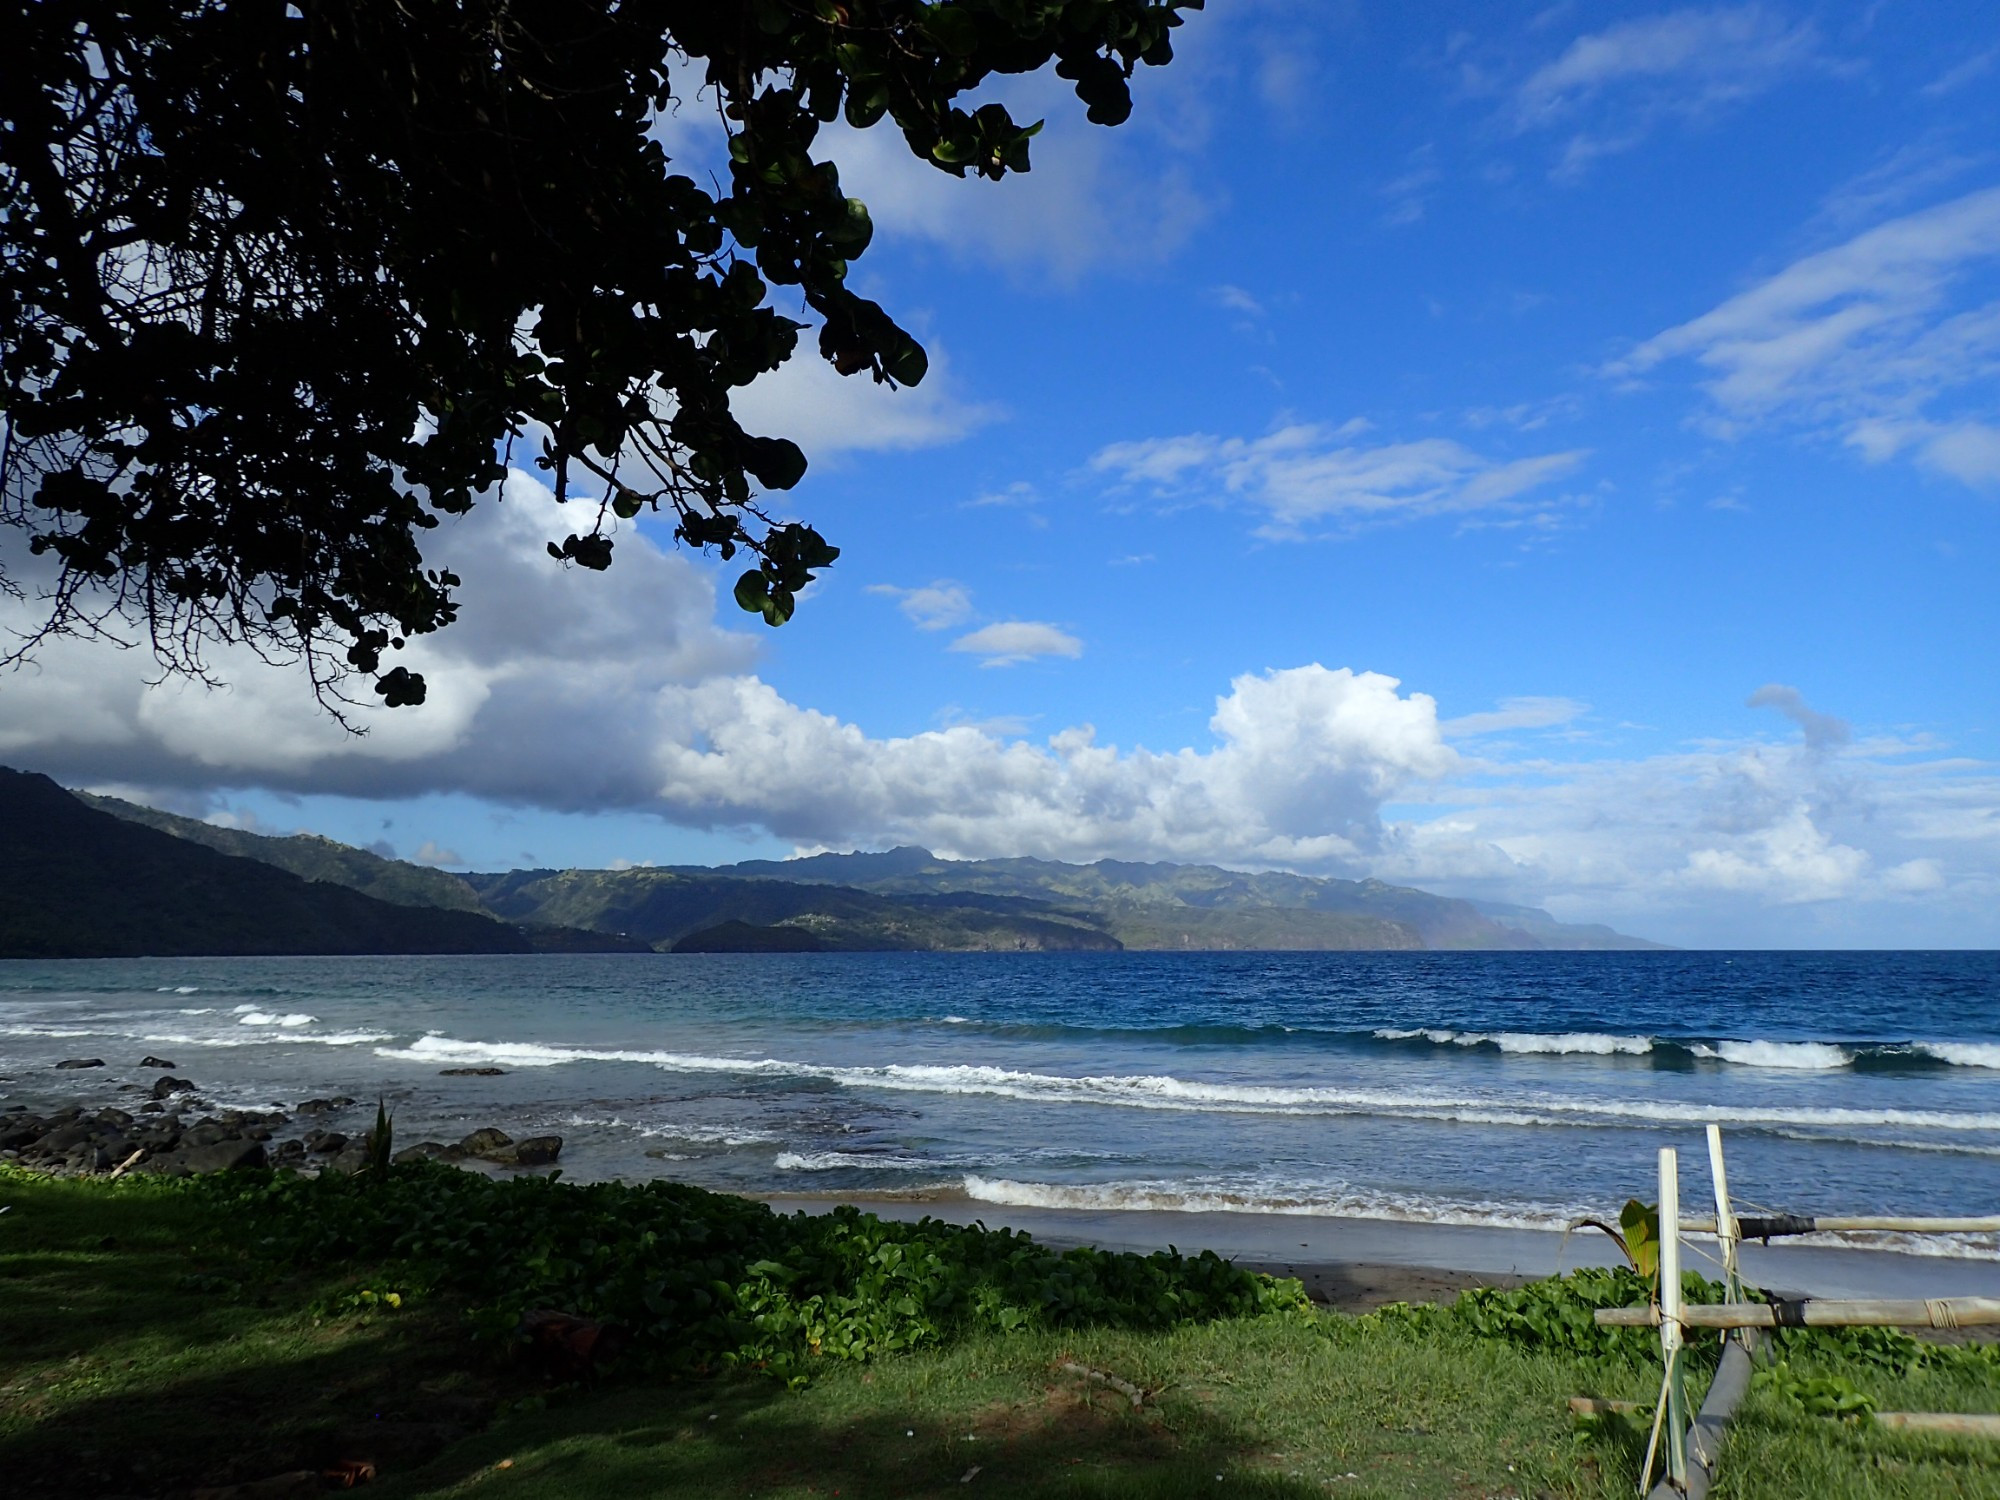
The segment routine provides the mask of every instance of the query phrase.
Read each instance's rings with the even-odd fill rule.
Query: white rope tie
[[[1932,1328],[1941,1329],[1956,1329],[1960,1326],[1956,1317],[1954,1309],[1949,1299],[1926,1299],[1926,1307]]]

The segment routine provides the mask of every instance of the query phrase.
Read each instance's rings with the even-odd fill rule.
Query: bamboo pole
[[[1679,1492],[1669,1488],[1664,1481],[1651,1492],[1647,1500],[1704,1500],[1715,1478],[1727,1424],[1749,1389],[1752,1372],[1752,1343],[1760,1335],[1738,1331],[1727,1336],[1719,1367],[1689,1433],[1690,1461],[1684,1486]]]
[[[1913,1233],[2000,1233],[2000,1216],[1944,1217],[1834,1216],[1777,1215],[1762,1219],[1744,1217],[1737,1220],[1741,1238],[1756,1239],[1829,1231],[1895,1231]],[[1716,1234],[1716,1219],[1691,1218],[1681,1221],[1685,1232]],[[1758,1226],[1766,1226],[1766,1232],[1759,1232]]]
[[[1665,1399],[1666,1417],[1664,1435],[1667,1478],[1676,1489],[1685,1490],[1687,1475],[1685,1392],[1682,1371],[1682,1299],[1677,1151],[1661,1147],[1658,1160],[1659,1222],[1659,1283],[1658,1316],[1666,1380]]]
[[[1949,1328],[2000,1325],[2000,1299],[1977,1297],[1925,1299],[1808,1299],[1770,1303],[1691,1304],[1675,1311],[1676,1328],[1764,1328],[1874,1326]],[[1598,1308],[1593,1315],[1597,1325],[1615,1327],[1663,1327],[1667,1315],[1663,1295],[1661,1307]]]
[[[1879,1412],[1874,1414],[1874,1423],[1888,1428],[1955,1435],[2000,1438],[2000,1415],[1950,1413],[1905,1412]]]
[[[1728,1302],[1739,1302],[1743,1296],[1738,1259],[1738,1235],[1736,1222],[1730,1204],[1720,1129],[1717,1124],[1709,1123],[1706,1131],[1716,1212],[1715,1231],[1723,1259]]]

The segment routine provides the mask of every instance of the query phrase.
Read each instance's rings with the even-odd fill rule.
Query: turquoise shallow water
[[[409,959],[155,960],[0,964],[0,1089],[8,1103],[119,1096],[148,1052],[171,1059],[217,1104],[260,1105],[334,1093],[391,1100],[401,1139],[449,1138],[482,1124],[565,1135],[564,1168],[573,1176],[670,1176],[748,1192],[918,1192],[1014,1207],[1272,1213],[1547,1228],[1650,1192],[1656,1147],[1671,1143],[1703,1161],[1702,1126],[1722,1123],[1740,1200],[1810,1213],[2000,1213],[2000,954],[1614,954],[615,955]],[[1990,1237],[1900,1246],[2000,1260]],[[57,1059],[101,1055],[106,1069],[55,1073]],[[463,1065],[505,1068],[501,1078],[440,1077]]]

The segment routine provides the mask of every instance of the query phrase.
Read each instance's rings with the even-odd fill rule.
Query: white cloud
[[[1575,178],[1601,157],[1631,149],[1667,119],[1702,120],[1725,106],[1754,96],[1818,57],[1819,46],[1811,24],[1790,25],[1764,5],[1725,8],[1689,8],[1633,19],[1575,39],[1560,55],[1531,74],[1516,90],[1511,104],[1515,127],[1522,131],[1564,126],[1587,114],[1588,122],[1568,138],[1554,175]]]
[[[1980,417],[1992,409],[1995,376],[2000,373],[2000,300],[1965,299],[1961,288],[2000,259],[2000,188],[1987,188],[1874,227],[1834,247],[1806,256],[1697,318],[1655,335],[1608,369],[1613,376],[1640,377],[1680,359],[1691,359],[1710,373],[1704,387],[1715,408],[1710,425],[1727,436],[1764,421],[1783,421],[1837,435],[1872,462],[1908,452],[1933,469],[1974,485],[2000,480],[2000,432]]]
[[[885,584],[869,585],[866,592],[895,599],[899,608],[920,630],[940,630],[966,622],[973,613],[970,594],[963,586],[948,580],[938,580],[928,585],[912,588],[902,588]]]
[[[1216,748],[1157,752],[1100,745],[1089,726],[1064,730],[1039,747],[959,726],[894,740],[872,740],[857,727],[791,704],[755,678],[719,679],[675,694],[681,724],[661,753],[661,798],[683,820],[718,826],[755,822],[809,847],[912,841],[966,857],[1029,853],[1061,858],[1136,857],[1293,863],[1348,859],[1379,844],[1381,803],[1413,779],[1441,775],[1457,763],[1438,735],[1434,701],[1422,694],[1401,695],[1393,678],[1313,666],[1236,678],[1210,720]]]
[[[426,557],[464,577],[459,622],[435,636],[416,639],[397,659],[427,674],[430,698],[421,707],[391,710],[363,704],[353,715],[366,734],[349,736],[314,705],[299,671],[240,650],[215,650],[210,664],[226,687],[177,678],[155,684],[151,657],[78,640],[49,641],[30,665],[0,680],[0,756],[98,783],[117,781],[152,787],[262,785],[278,789],[389,797],[440,789],[551,806],[621,805],[647,793],[629,778],[653,728],[642,705],[663,686],[750,668],[758,652],[754,634],[717,629],[715,588],[707,572],[628,525],[618,534],[612,568],[603,575],[558,567],[544,549],[580,524],[541,484],[516,471],[501,493],[426,536]],[[36,619],[32,604],[0,606],[0,629]]]
[[[817,352],[813,330],[805,331],[797,355],[778,368],[732,394],[732,411],[745,429],[758,434],[784,436],[798,443],[809,459],[856,451],[902,451],[952,443],[999,417],[998,407],[965,399],[955,389],[946,352],[933,341],[926,342],[931,367],[922,383],[914,387],[889,387],[864,374],[842,377]]]
[[[1468,738],[1511,730],[1557,727],[1567,725],[1588,711],[1588,705],[1565,697],[1529,696],[1506,698],[1496,710],[1456,717],[1442,722],[1441,729],[1447,737]]]
[[[980,665],[991,667],[1015,664],[1043,657],[1077,658],[1082,654],[1083,645],[1079,639],[1050,624],[1032,621],[1005,621],[987,625],[953,641],[951,651],[977,655],[986,659]]]
[[[1144,486],[1160,496],[1250,503],[1270,516],[1258,533],[1267,537],[1297,537],[1314,525],[1351,526],[1363,522],[1518,506],[1526,494],[1573,470],[1586,455],[1576,449],[1509,461],[1489,458],[1445,437],[1364,446],[1351,440],[1368,430],[1366,423],[1331,430],[1318,424],[1292,424],[1258,439],[1225,438],[1203,433],[1111,444],[1094,455],[1090,467],[1127,485]]]
[[[932,244],[957,259],[994,265],[1013,273],[1070,284],[1102,266],[1145,267],[1166,260],[1215,209],[1175,159],[1132,138],[1138,122],[1115,131],[1088,124],[1068,84],[1045,73],[1001,82],[998,92],[1018,122],[1046,121],[1031,146],[1032,170],[996,182],[974,176],[954,177],[915,157],[897,131],[885,125],[858,132],[839,122],[823,131],[815,151],[839,163],[843,192],[864,200],[881,235]]]
[[[467,863],[463,857],[454,850],[441,846],[430,840],[425,840],[413,856],[415,862],[438,867],[453,866],[462,867]]]

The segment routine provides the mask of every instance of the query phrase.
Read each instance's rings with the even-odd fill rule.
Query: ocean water
[[[670,1177],[742,1192],[918,1195],[1026,1207],[1257,1212],[1546,1229],[1653,1194],[1656,1148],[1682,1147],[1685,1199],[1706,1202],[1705,1124],[1723,1126],[1737,1205],[1817,1213],[2000,1213],[2000,953],[654,955],[0,963],[0,1102],[122,1101],[145,1053],[167,1057],[217,1105],[260,1106],[343,1092],[362,1100],[345,1124],[362,1129],[379,1094],[396,1112],[399,1140],[452,1139],[478,1125],[565,1136],[564,1168],[571,1177]],[[1863,1237],[1884,1248],[2000,1261],[1995,1236]],[[101,1055],[102,1070],[51,1072],[56,1059]],[[440,1076],[463,1066],[500,1066],[501,1078]]]

